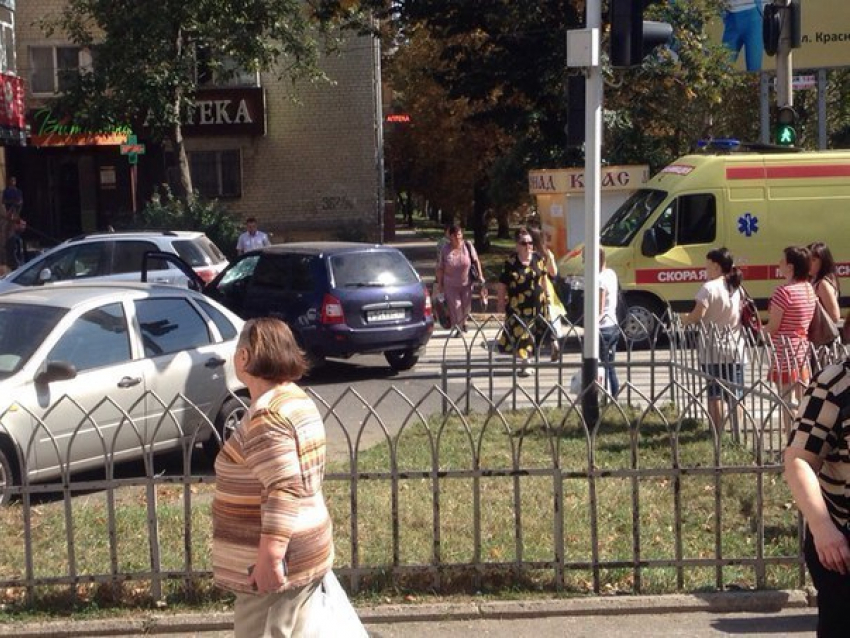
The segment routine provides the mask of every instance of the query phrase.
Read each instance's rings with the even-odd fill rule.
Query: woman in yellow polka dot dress
[[[533,251],[532,238],[527,229],[523,227],[516,232],[517,250],[506,261],[498,283],[497,312],[505,312],[505,325],[498,338],[498,349],[503,352],[512,352],[524,362],[533,357],[535,344],[539,342],[545,331],[545,322],[535,321],[536,316],[544,314],[547,301],[545,284],[546,270],[545,258]],[[524,365],[520,372],[525,375],[530,374]]]

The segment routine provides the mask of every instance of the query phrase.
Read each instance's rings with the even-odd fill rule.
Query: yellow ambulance
[[[843,280],[850,276],[850,151],[804,152],[740,152],[733,143],[728,151],[719,153],[716,147],[702,153],[684,156],[663,169],[619,207],[600,232],[608,264],[617,273],[633,319],[622,325],[627,337],[640,341],[656,325],[653,316],[662,316],[668,304],[674,311],[689,311],[693,306],[695,294],[705,278],[705,254],[713,248],[727,246],[744,275],[744,285],[761,310],[766,308],[770,296],[781,279],[777,268],[784,247],[822,241],[830,247]],[[581,247],[566,254],[560,265],[560,273],[570,280],[574,290],[583,289]],[[842,293],[841,305],[846,307],[848,298]]]

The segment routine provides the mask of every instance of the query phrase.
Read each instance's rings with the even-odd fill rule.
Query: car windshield
[[[0,379],[7,378],[21,369],[55,326],[67,312],[66,308],[14,303],[0,303]]]
[[[666,198],[668,192],[656,190],[642,189],[634,193],[627,201],[622,204],[605,225],[600,234],[600,238],[602,246],[627,246],[642,227],[655,208]]]
[[[417,274],[405,257],[400,252],[392,251],[368,251],[344,253],[332,256],[330,262],[333,281],[337,288],[378,287],[398,286],[414,284],[419,281]]]

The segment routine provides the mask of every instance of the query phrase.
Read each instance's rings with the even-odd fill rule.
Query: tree
[[[76,44],[90,50],[94,66],[66,78],[69,89],[52,105],[60,113],[71,113],[95,130],[104,125],[129,124],[136,130],[146,129],[154,139],[170,139],[178,159],[182,196],[191,196],[192,182],[182,134],[182,124],[194,103],[199,70],[225,77],[240,68],[250,71],[267,71],[277,67],[282,77],[315,79],[324,76],[318,67],[319,44],[316,36],[324,36],[328,47],[332,44],[329,28],[342,9],[339,2],[318,1],[311,5],[295,0],[68,0],[60,14],[43,19],[42,26],[49,35],[56,31],[64,32]]]
[[[648,16],[671,23],[674,27],[674,42],[669,48],[659,49],[638,68],[621,70],[607,69],[607,85],[605,91],[605,132],[604,157],[611,163],[648,163],[654,171],[659,169],[677,157],[692,150],[698,140],[713,137],[737,137],[749,141],[758,140],[758,76],[734,71],[727,49],[709,39],[704,26],[721,13],[719,0],[678,0],[653,6]]]
[[[394,0],[385,16],[397,29],[391,36],[400,51],[412,44],[412,33],[425,29],[440,55],[422,66],[424,71],[414,78],[416,83],[436,82],[444,91],[446,100],[465,100],[469,107],[464,117],[470,130],[488,123],[504,136],[493,153],[479,157],[474,168],[478,185],[485,184],[491,208],[504,211],[527,198],[526,175],[529,168],[555,168],[583,164],[581,151],[565,147],[565,32],[582,26],[586,2],[582,0],[543,0],[533,3],[520,3],[509,0],[482,0],[475,2],[454,2],[450,0]],[[722,0],[674,0],[653,5],[654,15],[674,24],[675,45],[649,58],[640,68],[623,70],[606,69],[604,158],[611,163],[648,163],[655,169],[690,149],[698,139],[708,136],[738,136],[746,140],[758,139],[757,78],[732,70],[728,52],[719,43],[710,41],[704,26],[720,16]],[[413,81],[404,89],[407,96],[418,92]],[[607,51],[607,32],[603,34],[603,51]]]

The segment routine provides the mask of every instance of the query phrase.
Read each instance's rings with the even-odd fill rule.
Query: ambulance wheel
[[[626,317],[621,323],[621,327],[627,347],[650,347],[656,345],[663,331],[660,326],[664,312],[664,306],[655,298],[648,295],[627,295],[628,313]]]

